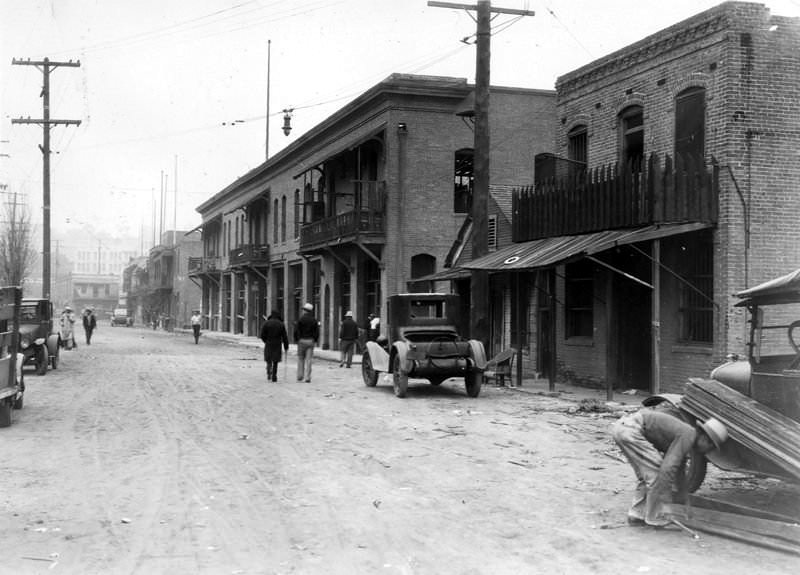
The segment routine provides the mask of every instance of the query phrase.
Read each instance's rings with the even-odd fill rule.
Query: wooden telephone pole
[[[42,298],[50,298],[51,292],[50,269],[51,263],[50,230],[50,126],[55,125],[80,125],[81,120],[54,120],[50,118],[50,72],[57,67],[79,67],[81,62],[52,62],[47,58],[41,61],[23,60],[12,59],[12,65],[27,65],[36,66],[43,74],[43,87],[40,95],[43,99],[43,119],[22,118],[12,119],[12,124],[37,124],[43,127],[43,144],[39,146],[43,156],[43,215]]]
[[[490,177],[490,140],[489,119],[491,14],[507,14],[521,16],[534,16],[534,11],[512,9],[492,8],[490,0],[478,0],[476,5],[428,0],[428,6],[455,9],[473,10],[477,12],[475,94],[474,157],[474,181],[471,207],[472,227],[472,258],[476,259],[488,253],[488,201]],[[484,270],[473,270],[471,274],[470,295],[470,337],[478,340],[488,347],[489,331],[489,289],[488,272]]]

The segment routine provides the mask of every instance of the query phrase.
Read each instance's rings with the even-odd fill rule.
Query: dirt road
[[[317,361],[311,383],[296,383],[293,356],[284,381],[268,384],[258,349],[204,340],[196,347],[189,335],[100,326],[92,346],[64,353],[59,368],[40,378],[27,371],[25,406],[11,427],[0,430],[4,458],[0,494],[0,574],[370,574],[564,574],[687,573],[718,574],[795,573],[800,562],[794,557],[706,535],[697,541],[676,530],[657,531],[627,526],[623,520],[634,482],[630,468],[620,460],[606,431],[612,417],[566,412],[573,402],[487,386],[477,400],[465,397],[462,383],[452,380],[439,387],[413,385],[406,400],[395,399],[388,384],[366,389],[357,369],[341,369],[334,363]],[[738,489],[761,504],[797,505],[796,492],[779,484],[717,474],[701,490],[722,497]]]

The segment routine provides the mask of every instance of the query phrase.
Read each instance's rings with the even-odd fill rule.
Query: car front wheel
[[[37,375],[44,375],[46,374],[49,362],[49,356],[47,348],[43,344],[37,353],[37,357],[36,370]]]
[[[369,387],[373,387],[376,386],[378,379],[378,373],[374,369],[371,359],[368,352],[364,351],[362,355],[362,375],[365,385]]]

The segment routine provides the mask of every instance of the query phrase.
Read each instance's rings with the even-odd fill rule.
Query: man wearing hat
[[[341,353],[340,364],[341,368],[345,363],[347,368],[351,368],[352,358],[356,342],[359,336],[358,325],[354,320],[352,311],[348,310],[341,324],[339,333]]]
[[[192,314],[190,321],[192,327],[195,344],[199,344],[199,339],[201,327],[202,317],[201,310],[195,309]]]
[[[695,457],[700,457],[714,449],[718,449],[728,436],[725,426],[718,419],[711,418],[695,427],[667,412],[652,408],[646,408],[624,416],[612,425],[612,436],[634,470],[638,481],[632,504],[628,512],[628,523],[633,524],[645,524],[656,527],[663,527],[671,522],[662,513],[662,503],[671,501],[673,486],[677,487],[679,497],[685,497],[687,489],[685,474],[685,462],[691,451]]]
[[[313,306],[310,302],[303,305],[304,312],[295,326],[294,333],[294,338],[297,345],[298,362],[297,367],[297,381],[303,381],[310,382],[313,356],[313,350],[319,339],[319,325],[313,314]]]
[[[82,324],[84,329],[85,335],[85,340],[87,345],[90,345],[93,332],[97,326],[96,317],[94,313],[92,308],[85,308],[82,318]]]

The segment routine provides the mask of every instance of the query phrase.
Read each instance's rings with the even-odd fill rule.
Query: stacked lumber
[[[800,555],[800,525],[792,518],[766,513],[729,503],[693,496],[687,505],[669,504],[665,506],[665,512],[683,528],[689,528],[784,552]]]
[[[787,473],[789,477],[800,479],[800,423],[795,421],[715,380],[696,379],[692,378],[688,386],[686,393],[682,399],[682,407],[703,421],[712,416],[721,421],[728,429],[729,437],[775,465]]]

